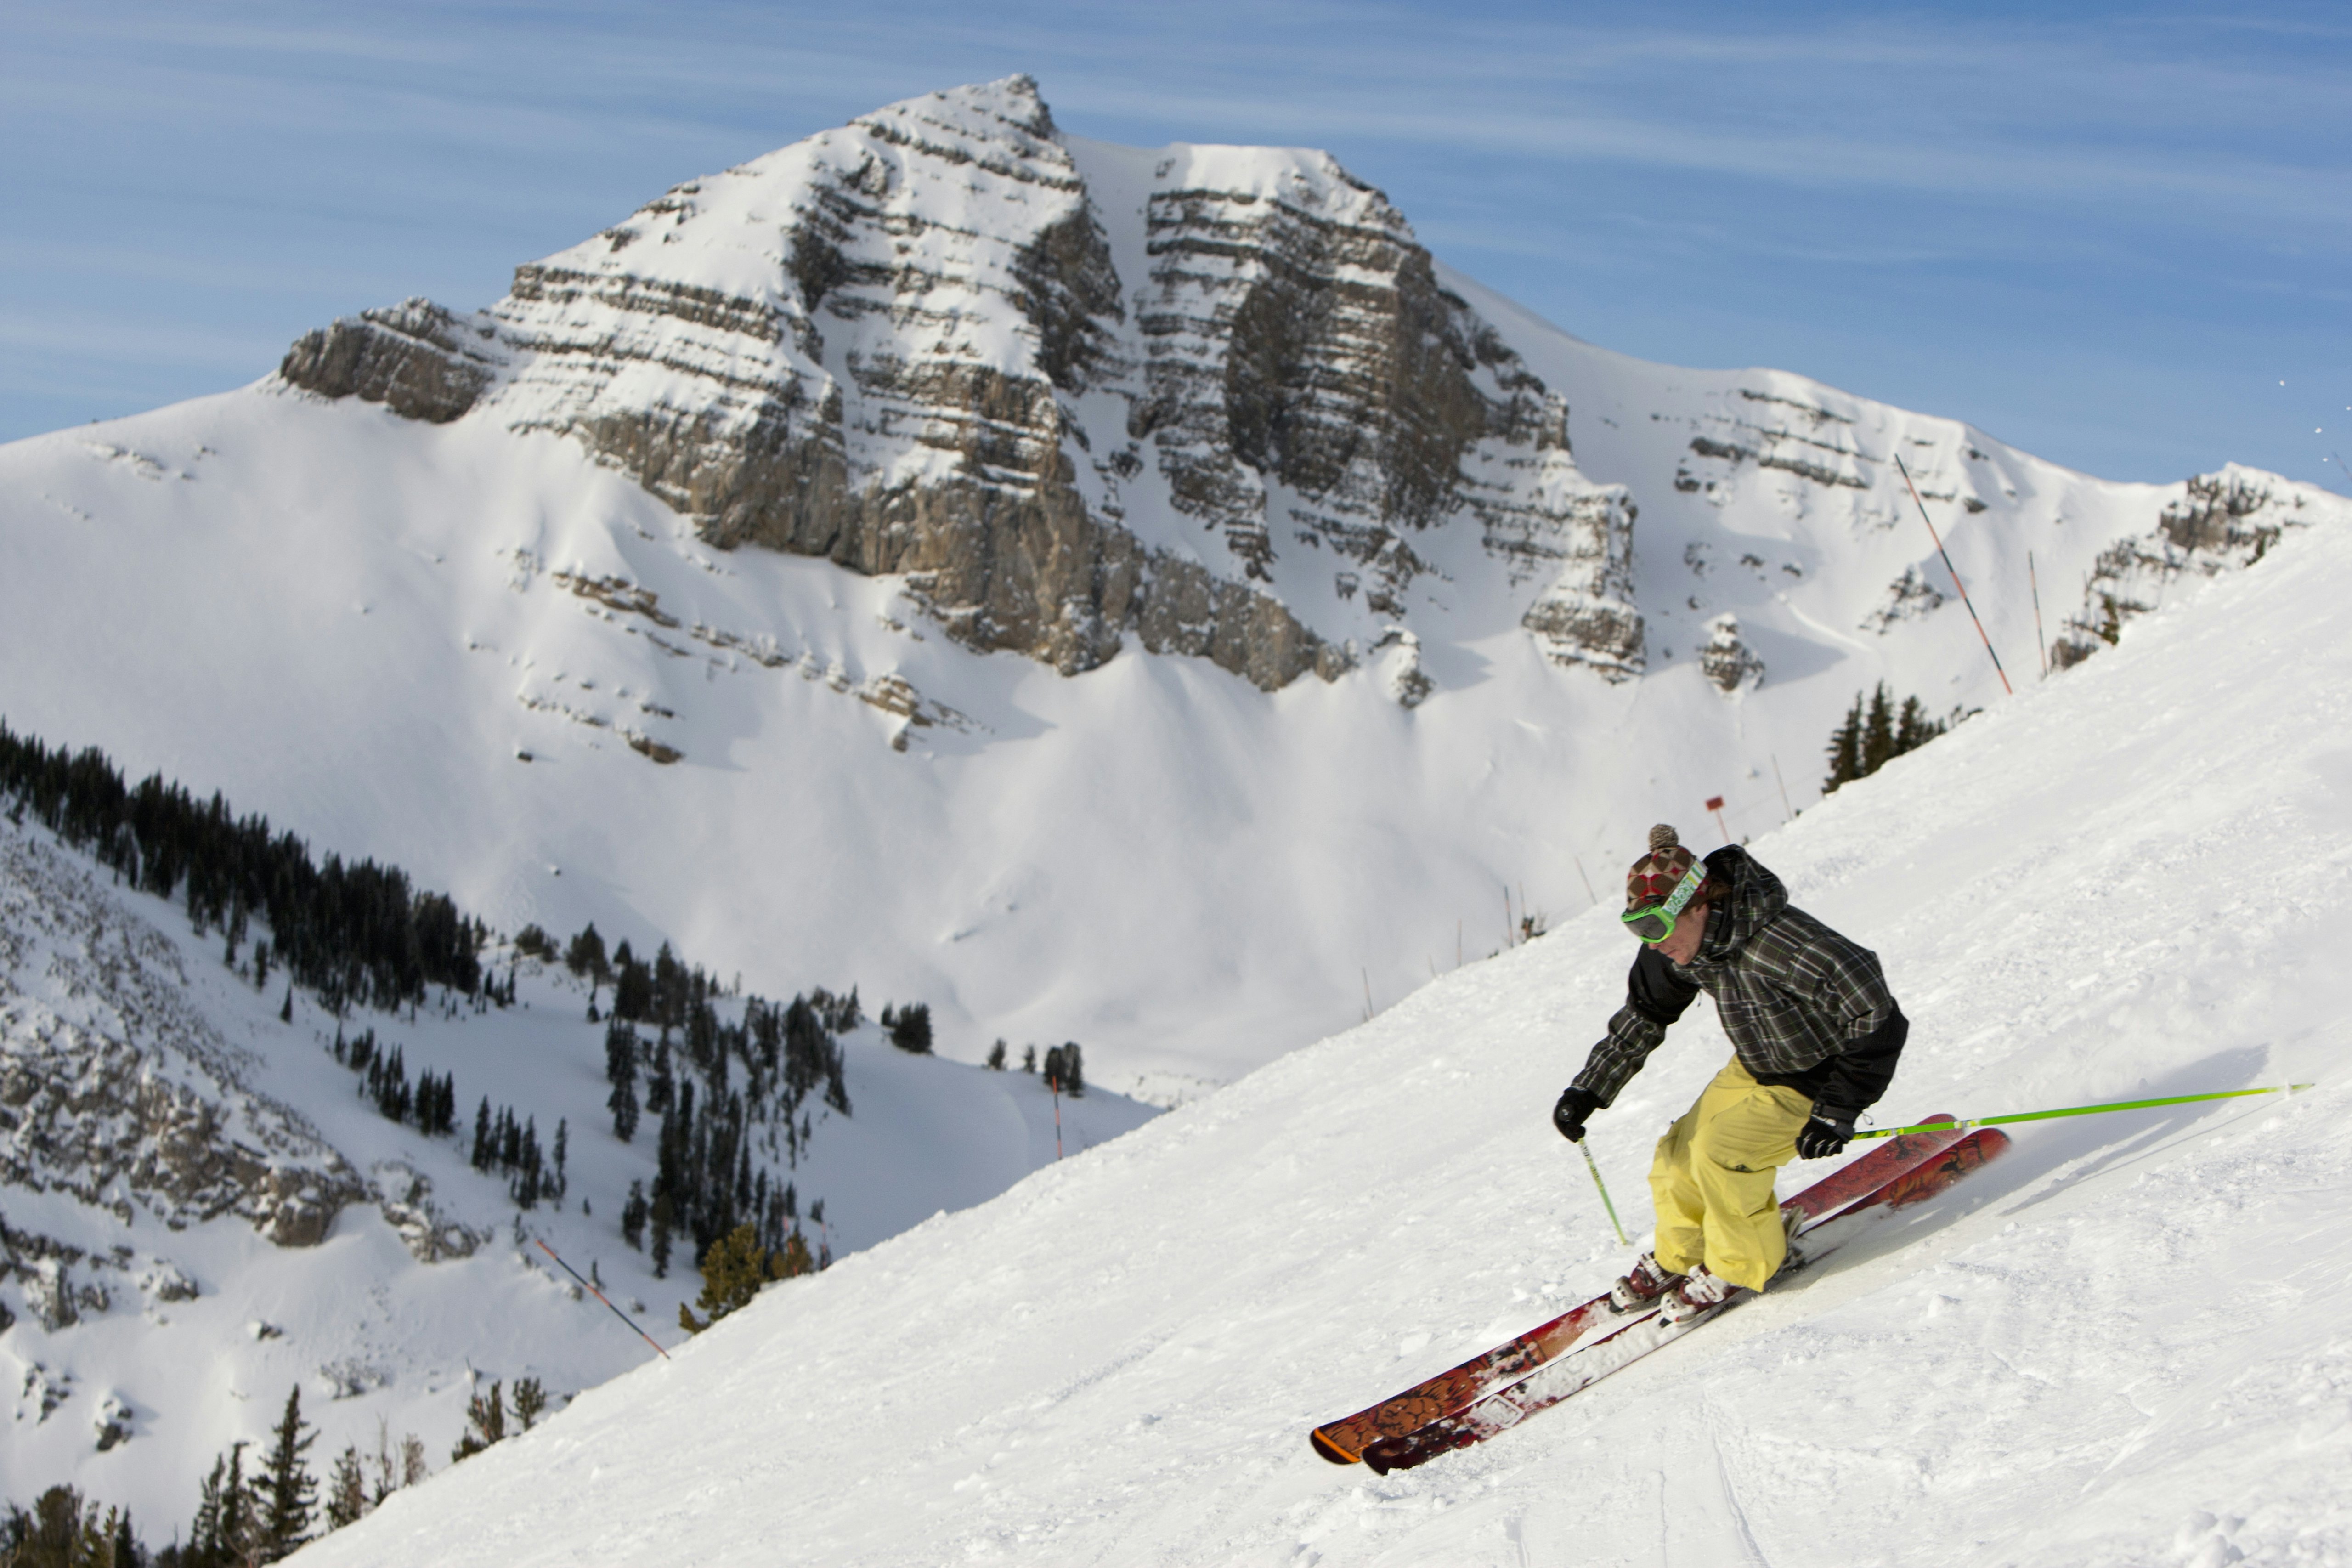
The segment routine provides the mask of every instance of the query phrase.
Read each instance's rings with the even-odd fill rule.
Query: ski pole
[[[1936,546],[1979,632],[2006,693],[2013,696],[2013,691],[1987,633],[1931,520],[1927,512],[1915,482],[1898,453],[1895,459]]]
[[[644,1338],[666,1359],[670,1359],[664,1348],[616,1306],[593,1284],[578,1274],[543,1239],[533,1237],[534,1242],[584,1288],[588,1289],[635,1331]]]
[[[1580,1140],[1578,1143],[1621,1244],[1629,1247],[1633,1245],[1622,1230],[1595,1161],[1587,1143]]]
[[[2305,1083],[2236,1090],[2204,1093],[1969,1119],[1954,1123],[1938,1123],[1856,1131],[1855,1140],[1877,1138],[2002,1124],[2166,1106],[2275,1093],[2294,1093],[2312,1089],[2315,1085]]]

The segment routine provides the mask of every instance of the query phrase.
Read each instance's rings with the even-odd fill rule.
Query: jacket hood
[[[1718,964],[1730,961],[1753,937],[1773,922],[1789,905],[1787,889],[1780,879],[1738,846],[1726,846],[1705,858],[1711,875],[1730,883],[1731,894],[1710,907],[1724,919],[1711,918],[1696,960],[1701,963]]]

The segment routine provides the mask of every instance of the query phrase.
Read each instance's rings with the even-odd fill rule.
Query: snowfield
[[[2247,572],[2129,627],[2114,652],[2016,697],[1753,843],[1802,906],[1877,949],[1915,1027],[1881,1123],[2308,1079],[2311,1094],[2021,1126],[2012,1152],[1940,1201],[1895,1218],[1828,1264],[1488,1445],[1384,1479],[1313,1458],[1306,1432],[1595,1293],[1627,1259],[1547,1110],[1619,998],[1630,946],[1603,910],[1427,985],[1388,1011],[1013,1188],[766,1294],[736,1318],[310,1550],[305,1563],[1353,1563],[2194,1564],[2340,1563],[2352,1555],[2351,1091],[2344,1030],[2352,977],[2340,954],[2352,889],[2352,650],[2336,632],[2352,584],[2352,533],[2327,528],[2289,540]],[[1645,1219],[1648,1144],[1727,1054],[1702,1005],[1593,1130],[1593,1146],[1632,1224]],[[1658,810],[1697,840],[1706,825],[1671,798]]]

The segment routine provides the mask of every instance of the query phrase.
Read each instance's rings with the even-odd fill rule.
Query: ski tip
[[[1310,1444],[1318,1455],[1334,1465],[1346,1466],[1360,1462],[1360,1456],[1347,1453],[1326,1436],[1322,1429],[1318,1428],[1310,1433]]]

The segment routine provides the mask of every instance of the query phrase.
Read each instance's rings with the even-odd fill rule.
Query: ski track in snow
[[[1938,1202],[1892,1217],[1821,1268],[1486,1445],[1386,1479],[1315,1459],[1305,1432],[1592,1292],[1623,1264],[1588,1181],[1544,1114],[1621,994],[1627,945],[1603,911],[1432,984],[1388,1012],[1014,1187],[772,1293],[677,1355],[585,1394],[562,1415],[315,1547],[305,1562],[338,1563],[1664,1563],[2110,1565],[2332,1563],[2352,1551],[2351,1100],[2345,1038],[2352,650],[2324,634],[2352,586],[2352,535],[2295,540],[2244,575],[2129,628],[2118,650],[1993,710],[1754,844],[1803,906],[1879,950],[1915,1029],[1882,1122],[2314,1079],[2311,1094],[2019,1126],[2013,1151]],[[1639,1214],[1650,1139],[1720,1064],[1726,1047],[1706,1007],[1694,1010],[1591,1135],[1608,1176]]]

